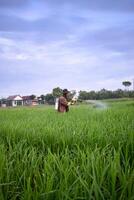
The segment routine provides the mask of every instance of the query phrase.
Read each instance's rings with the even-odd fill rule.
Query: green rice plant
[[[4,109],[0,109],[0,200],[41,200],[62,199],[66,200],[79,199],[103,200],[107,199],[116,200],[134,199],[134,126],[133,113],[134,111],[133,102],[129,101],[115,102],[108,103],[108,109],[100,109],[91,105],[85,105],[75,106],[70,109],[70,112],[62,115],[56,112],[53,107],[44,106],[31,108],[27,107]]]

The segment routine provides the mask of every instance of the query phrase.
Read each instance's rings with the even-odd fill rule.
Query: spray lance
[[[76,92],[68,103],[68,105],[72,105],[76,104],[77,100],[78,100],[78,96]]]

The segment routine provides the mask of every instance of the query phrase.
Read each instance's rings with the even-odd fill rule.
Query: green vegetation
[[[56,113],[52,107],[22,108],[0,109],[0,200],[43,200],[53,200],[93,199],[130,200],[134,199],[134,112],[134,103],[131,101],[109,102],[109,108],[104,110],[92,107],[92,105],[84,105],[72,107],[69,113],[65,114]]]
[[[129,92],[129,90],[125,90],[125,91],[120,89],[113,91],[108,90],[104,89],[103,89],[99,91],[89,91],[91,92],[84,91],[80,91],[79,94],[79,99],[82,100],[91,100],[89,99],[94,100],[92,99],[97,100],[110,99],[125,98],[134,98],[134,91],[130,90]],[[126,83],[125,81],[125,85],[129,83],[128,82]]]

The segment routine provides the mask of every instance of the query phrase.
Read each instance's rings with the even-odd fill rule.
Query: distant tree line
[[[108,90],[104,89],[101,90],[96,92],[97,91],[88,91],[90,92],[84,91],[80,91],[79,94],[79,100],[91,100],[89,99],[98,100],[106,99],[119,98],[134,98],[134,91],[129,91],[120,89],[113,91]]]

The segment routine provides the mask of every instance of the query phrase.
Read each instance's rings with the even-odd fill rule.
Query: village
[[[0,99],[0,107],[10,107],[25,106],[36,106],[42,104],[44,104],[45,100],[42,100],[42,98],[34,95],[28,96],[14,95],[12,96],[7,97],[9,98]]]

